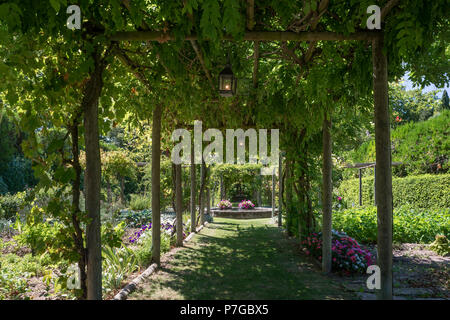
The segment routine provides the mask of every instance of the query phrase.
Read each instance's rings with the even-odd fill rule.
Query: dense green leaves
[[[450,174],[443,174],[441,175],[413,175],[403,178],[393,178],[393,201],[394,207],[408,205],[420,208],[450,208]],[[349,180],[344,180],[340,185],[337,192],[348,205],[355,205],[359,204],[359,179],[351,179]],[[370,205],[374,203],[374,188],[373,177],[367,177],[362,179],[362,193],[363,205]]]
[[[407,206],[394,209],[393,232],[393,241],[399,243],[431,243],[439,233],[449,236],[450,228],[450,213],[449,209],[415,209]],[[376,207],[364,207],[360,208],[354,208],[333,212],[333,227],[346,233],[364,243],[375,243],[377,239],[377,212]]]

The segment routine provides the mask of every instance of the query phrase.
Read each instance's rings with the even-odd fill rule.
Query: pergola
[[[376,202],[378,219],[378,263],[381,273],[381,285],[379,299],[393,299],[392,252],[392,235],[393,221],[390,134],[390,125],[388,103],[388,86],[387,55],[383,53],[384,45],[384,33],[380,30],[353,33],[346,35],[329,32],[281,32],[253,31],[254,21],[254,0],[247,0],[247,31],[241,40],[254,42],[254,60],[253,83],[255,87],[258,70],[259,48],[259,41],[341,41],[350,40],[367,41],[372,43],[373,76],[374,112],[376,152],[376,171],[375,184],[377,192]],[[323,243],[322,266],[323,272],[331,272],[331,240],[332,218],[332,188],[331,173],[332,169],[331,152],[331,119],[328,114],[323,123],[323,187],[322,191],[323,215]],[[144,25],[141,31],[118,32],[109,38],[114,41],[152,41],[165,42],[175,40],[183,40],[190,41],[206,74],[211,86],[213,86],[210,74],[205,66],[203,58],[196,42],[198,36],[194,34],[189,35],[181,39],[168,32],[153,31]],[[160,150],[161,105],[157,105],[153,113],[153,120],[152,141],[154,150]],[[160,199],[160,178],[157,174],[152,176],[152,199]],[[160,152],[152,152],[152,172],[159,172]],[[398,0],[392,0],[381,10],[381,21],[392,8],[397,4]],[[152,201],[152,213],[159,212],[159,201]],[[231,36],[224,36],[222,40],[235,41]],[[159,252],[155,252],[155,258],[159,259]],[[281,209],[278,220],[281,226]],[[156,238],[154,250],[158,245]],[[160,220],[156,215],[155,223]]]

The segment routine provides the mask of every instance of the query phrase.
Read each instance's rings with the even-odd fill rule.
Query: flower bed
[[[249,200],[243,200],[243,201],[239,203],[239,209],[244,209],[246,210],[251,209],[252,209],[256,206]]]
[[[333,270],[342,272],[346,274],[353,273],[366,273],[367,267],[375,263],[374,258],[368,249],[361,245],[354,239],[344,233],[340,233],[334,230],[332,232],[332,268]],[[311,233],[302,243],[305,253],[312,256],[320,261],[322,258],[322,232],[318,233]]]
[[[129,241],[130,243],[134,243],[139,240],[142,235],[147,232],[152,228],[152,224],[151,221],[148,225],[144,225],[130,237],[129,236]],[[170,236],[174,233],[175,227],[175,225],[170,221],[166,221],[162,223],[161,224],[161,231],[165,233]],[[188,232],[190,231],[187,231],[187,226],[183,222],[183,239],[186,238]]]

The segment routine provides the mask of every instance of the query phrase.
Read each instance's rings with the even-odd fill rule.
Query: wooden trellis
[[[381,272],[381,288],[379,298],[384,299],[392,299],[393,293],[392,260],[392,210],[392,184],[390,138],[390,131],[388,99],[387,56],[383,53],[384,45],[384,35],[382,31],[374,31],[358,32],[348,35],[344,35],[331,32],[280,32],[252,31],[254,24],[254,0],[247,0],[247,27],[249,31],[245,33],[241,41],[255,41],[253,83],[257,87],[257,78],[260,41],[309,41],[313,42],[320,41],[343,41],[348,40],[371,41],[372,45],[373,75],[374,107],[376,154],[377,160],[375,166],[377,174],[375,178],[377,193],[378,239],[378,262]],[[323,192],[323,204],[324,208],[323,213],[323,270],[328,272],[331,265],[331,197],[325,196],[330,192]],[[165,42],[179,39],[169,33],[148,30],[140,31],[118,32],[109,38],[114,41],[152,41]],[[204,61],[200,52],[196,47],[197,35],[191,34],[180,40],[190,40],[200,61]],[[382,20],[398,1],[391,0],[381,12]],[[153,152],[152,169],[158,169],[159,152]],[[323,142],[328,154],[331,146],[331,135],[327,134]],[[331,157],[325,156],[323,163],[324,171],[331,168]],[[323,182],[328,186],[331,185],[331,174],[326,174]],[[159,201],[152,201],[153,212],[159,211]],[[152,188],[154,200],[159,199],[159,191]],[[201,63],[208,80],[212,84],[210,74]],[[159,188],[159,177],[153,176],[152,180]],[[224,35],[223,40],[236,41],[230,36]],[[159,143],[160,137],[154,137],[151,143]],[[154,248],[159,246],[156,237]],[[153,120],[159,120],[161,115],[157,115]],[[196,209],[191,207],[191,214]],[[153,124],[159,126],[158,122]]]

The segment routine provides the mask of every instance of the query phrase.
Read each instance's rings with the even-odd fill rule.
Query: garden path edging
[[[126,300],[129,294],[135,291],[140,284],[147,278],[157,271],[158,267],[156,263],[152,263],[146,270],[133,280],[129,283],[114,296],[113,300]],[[209,223],[205,221],[205,223],[197,228],[196,231],[189,234],[183,242],[183,245],[190,241],[194,236],[194,235],[198,233]],[[166,255],[171,253],[175,248],[164,254]]]

